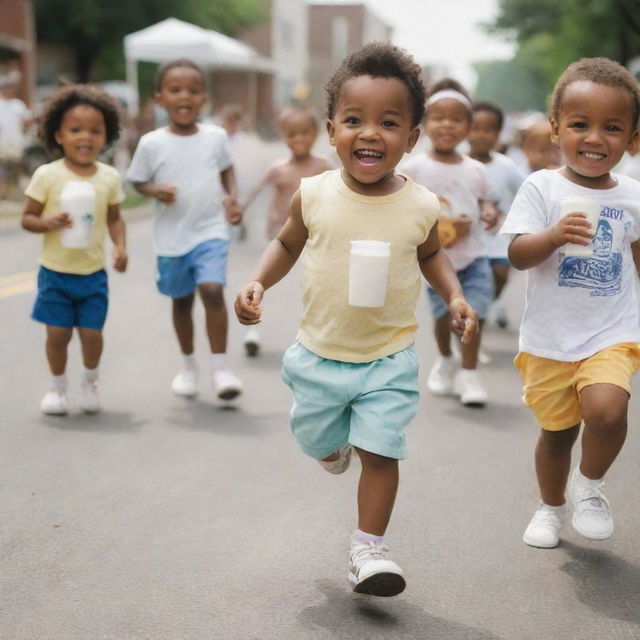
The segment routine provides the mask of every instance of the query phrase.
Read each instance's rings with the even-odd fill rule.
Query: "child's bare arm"
[[[243,210],[247,210],[251,205],[262,190],[268,183],[272,181],[273,177],[274,170],[272,167],[263,177],[254,188],[250,193],[248,197],[242,205]]]
[[[301,197],[299,190],[293,196],[289,211],[289,217],[276,238],[271,241],[263,253],[254,272],[252,280],[241,288],[236,297],[234,307],[239,321],[243,324],[257,324],[261,318],[262,310],[260,306],[265,290],[279,282],[290,270],[297,260],[305,245],[308,235],[308,231],[302,219]]]
[[[127,269],[128,258],[126,248],[126,235],[125,224],[120,213],[120,208],[118,204],[114,204],[108,206],[107,215],[107,226],[110,237],[114,246],[113,256],[114,262],[114,269],[119,272],[123,272]]]
[[[221,182],[226,195],[223,199],[223,205],[226,217],[228,222],[233,225],[237,225],[242,221],[243,211],[242,207],[237,203],[237,185],[233,166],[231,166],[220,172]]]
[[[632,255],[637,274],[640,278],[640,240],[631,243],[631,247]]]
[[[554,225],[538,233],[517,235],[509,246],[508,255],[510,262],[516,269],[523,270],[537,266],[550,257],[556,249],[570,242],[587,246],[594,234],[586,215],[580,212],[573,212],[564,216]]]
[[[44,204],[37,201],[32,198],[28,197],[22,215],[21,225],[24,229],[36,233],[43,233],[71,226],[71,221],[69,215],[63,212],[43,218],[42,213],[44,208]]]
[[[418,260],[421,271],[426,280],[447,303],[452,320],[452,326],[455,332],[461,335],[462,342],[469,343],[477,331],[477,317],[475,312],[465,300],[460,284],[454,269],[448,257],[440,244],[436,222],[426,240],[417,250]]]
[[[155,183],[151,181],[140,183],[132,183],[137,192],[146,197],[156,199],[167,204],[175,203],[176,195],[176,188],[174,185],[161,183]]]

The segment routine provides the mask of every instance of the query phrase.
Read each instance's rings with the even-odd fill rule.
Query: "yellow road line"
[[[33,292],[36,289],[35,280],[29,280],[31,281],[22,282],[6,286],[0,287],[0,298],[4,298],[20,294]]]
[[[35,277],[36,273],[35,271],[28,271],[26,272],[22,272],[0,277],[0,286]]]

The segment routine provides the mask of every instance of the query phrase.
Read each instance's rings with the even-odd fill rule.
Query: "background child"
[[[126,176],[140,193],[156,200],[154,235],[155,249],[158,257],[157,284],[160,292],[172,298],[174,327],[183,356],[183,369],[173,380],[172,389],[175,394],[187,397],[196,396],[198,377],[194,352],[193,307],[195,289],[199,293],[205,309],[207,333],[211,350],[210,364],[214,388],[219,398],[229,400],[241,393],[242,383],[229,369],[226,356],[227,342],[227,313],[223,293],[226,277],[229,231],[227,223],[239,224],[243,213],[235,202],[236,184],[226,132],[219,126],[198,124],[197,119],[205,100],[203,71],[189,59],[179,59],[163,64],[157,71],[155,100],[167,111],[170,126],[152,131],[141,138]],[[222,199],[220,183],[227,195]]]
[[[537,547],[556,547],[566,511],[565,490],[570,468],[572,448],[584,420],[581,461],[572,474],[569,493],[573,508],[572,525],[577,532],[596,541],[612,536],[614,526],[608,501],[603,490],[605,474],[617,456],[626,437],[630,379],[640,364],[640,324],[633,254],[639,252],[638,235],[640,228],[640,182],[609,172],[627,150],[633,150],[637,144],[640,97],[637,81],[619,64],[603,58],[590,58],[571,64],[558,80],[552,96],[551,128],[554,141],[559,143],[565,163],[560,169],[535,172],[526,180],[515,199],[501,232],[513,236],[508,255],[517,269],[528,269],[527,300],[521,328],[519,353],[515,361],[524,381],[524,398],[542,429],[535,451],[535,464],[542,502],[525,531],[524,543]],[[561,203],[565,196],[590,197],[599,207],[600,215],[594,229],[580,210],[561,215]],[[577,257],[566,255],[568,242],[592,247],[592,255]]]
[[[472,109],[471,125],[468,137],[470,148],[470,157],[484,164],[488,175],[491,201],[496,202],[499,216],[506,215],[521,183],[525,177],[513,160],[502,154],[495,151],[504,121],[503,111],[496,105],[486,102],[475,103]],[[489,233],[486,238],[486,250],[492,270],[494,282],[494,301],[492,307],[492,313],[499,327],[506,328],[508,322],[505,309],[500,297],[508,278],[509,264],[507,255],[508,245],[505,238],[495,233]]]
[[[347,58],[328,82],[328,134],[344,167],[303,180],[291,203],[289,219],[260,259],[253,281],[243,287],[236,298],[236,312],[243,325],[260,322],[263,293],[288,273],[304,249],[304,313],[297,341],[283,356],[283,377],[295,396],[290,424],[301,448],[331,473],[345,472],[354,447],[363,463],[358,492],[358,530],[352,535],[348,577],[355,591],[390,597],[404,590],[405,579],[399,566],[390,560],[382,540],[391,516],[398,484],[398,460],[405,456],[404,429],[417,410],[417,361],[413,345],[416,328],[415,309],[420,289],[420,271],[446,300],[456,329],[468,341],[475,334],[475,314],[464,299],[448,258],[440,248],[437,232],[438,202],[433,194],[394,172],[398,162],[416,143],[425,102],[419,66],[403,51],[388,44],[371,43]],[[390,243],[390,269],[384,306],[373,309],[348,305],[350,240],[381,240]]]
[[[485,232],[482,220],[489,225],[495,225],[497,217],[494,207],[487,201],[489,190],[486,171],[482,164],[458,152],[456,148],[468,136],[471,119],[471,100],[460,84],[450,79],[443,79],[432,87],[427,100],[424,127],[432,145],[429,151],[408,161],[403,167],[403,172],[438,195],[443,203],[446,214],[440,224],[450,226],[452,235],[445,240],[447,253],[456,271],[466,297],[482,321],[486,316],[493,294],[493,282],[490,265],[485,255]],[[430,371],[427,384],[430,391],[437,395],[457,394],[464,405],[481,407],[487,403],[487,393],[481,383],[477,370],[480,333],[476,334],[470,342],[462,346],[462,368],[456,372],[457,366],[451,350],[451,322],[446,303],[433,288],[428,287],[427,291],[435,322],[434,331],[440,355]]]
[[[125,198],[116,169],[95,160],[105,147],[117,139],[119,132],[119,112],[116,104],[109,95],[96,87],[72,84],[56,92],[45,107],[40,126],[40,136],[52,152],[62,153],[63,158],[39,167],[34,174],[25,192],[27,199],[22,218],[22,227],[29,231],[43,234],[37,296],[31,317],[47,325],[46,353],[52,375],[51,388],[42,399],[41,410],[44,414],[61,415],[67,413],[66,378],[67,348],[72,336],[73,328],[77,327],[82,349],[84,371],[79,406],[87,413],[99,412],[98,367],[103,347],[102,331],[106,318],[108,303],[107,275],[105,270],[104,237],[107,230],[114,245],[114,269],[124,273],[127,263],[124,222],[120,216],[119,203]],[[61,209],[60,198],[63,188],[70,181],[88,182],[95,191],[95,202],[89,247],[67,249],[62,243],[62,230],[73,225],[69,214]]]
[[[268,212],[266,229],[269,241],[275,238],[288,217],[289,205],[294,194],[299,187],[301,178],[317,175],[331,168],[326,158],[311,154],[318,132],[318,123],[311,109],[300,107],[285,107],[278,116],[278,125],[280,132],[291,152],[290,158],[277,160],[251,193],[243,207],[246,211],[263,188],[268,185],[273,186],[273,195]],[[257,355],[260,344],[258,331],[252,327],[248,332],[244,342],[245,350],[249,356]]]
[[[551,169],[558,168],[560,164],[559,150],[556,144],[552,141],[551,128],[548,118],[543,118],[531,124],[522,134],[521,147],[527,160],[528,166],[528,171],[532,172],[544,169]]]

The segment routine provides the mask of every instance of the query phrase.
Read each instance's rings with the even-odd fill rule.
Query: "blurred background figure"
[[[553,144],[551,140],[551,126],[547,117],[542,117],[528,126],[524,131],[521,140],[521,148],[527,160],[527,172],[529,173],[543,169],[552,169],[560,167],[560,153],[557,145]]]
[[[22,172],[22,159],[26,141],[25,134],[31,123],[32,119],[31,114],[25,103],[17,97],[20,79],[18,72],[12,72],[0,78],[0,200],[15,198],[18,194],[19,183]]]
[[[220,109],[220,125],[226,130],[233,154],[234,147],[239,147],[246,138],[246,133],[244,129],[244,110],[241,105],[234,103],[227,103]]]

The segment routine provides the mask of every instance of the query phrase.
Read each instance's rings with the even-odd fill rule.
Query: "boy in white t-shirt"
[[[559,143],[566,165],[556,170],[541,170],[531,175],[519,190],[501,231],[512,237],[508,257],[515,268],[529,270],[525,311],[522,322],[519,351],[515,361],[524,381],[523,401],[532,409],[542,430],[534,453],[541,501],[522,538],[531,547],[556,547],[566,511],[565,492],[571,461],[571,451],[584,420],[581,460],[571,476],[569,492],[573,507],[572,526],[582,536],[601,541],[612,535],[614,527],[609,504],[603,490],[605,474],[618,455],[626,437],[630,379],[640,365],[640,316],[635,286],[638,268],[640,219],[640,182],[610,172],[626,151],[636,148],[640,110],[640,90],[634,78],[620,64],[604,58],[589,58],[571,64],[560,77],[553,92],[551,118],[553,141]],[[584,212],[561,213],[562,199],[574,195],[594,201],[600,212],[597,224],[592,228]],[[591,255],[576,257],[567,243],[592,247]]]
[[[194,353],[192,308],[197,288],[205,308],[207,332],[211,349],[211,371],[214,388],[219,398],[230,401],[242,392],[242,383],[229,369],[226,358],[227,336],[227,312],[223,295],[229,240],[228,223],[235,225],[241,221],[242,211],[236,202],[236,183],[226,132],[215,125],[197,124],[197,118],[205,100],[203,71],[190,59],[178,59],[162,65],[157,72],[155,100],[166,110],[169,117],[169,125],[142,136],[126,176],[141,194],[157,199],[153,241],[158,258],[157,285],[160,292],[172,298],[174,326],[184,361],[183,369],[172,381],[172,390],[176,395],[191,397],[197,394],[197,371]]]

